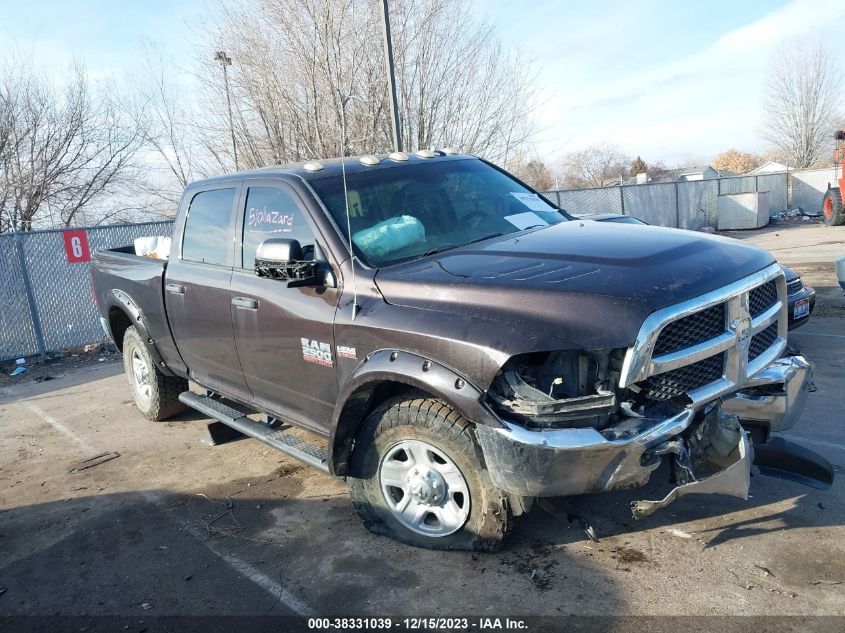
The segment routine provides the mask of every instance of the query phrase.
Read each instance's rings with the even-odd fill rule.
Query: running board
[[[275,429],[264,423],[255,421],[249,418],[242,412],[220,401],[208,396],[204,396],[190,392],[184,392],[179,395],[180,401],[190,407],[212,418],[241,433],[264,443],[306,464],[329,474],[326,449],[279,429]]]

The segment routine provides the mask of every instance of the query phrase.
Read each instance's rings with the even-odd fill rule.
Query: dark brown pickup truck
[[[104,328],[123,352],[127,376],[139,409],[151,420],[167,419],[188,405],[234,429],[347,481],[354,504],[368,528],[413,544],[442,549],[494,549],[535,497],[573,495],[642,486],[663,461],[668,462],[674,486],[662,500],[633,502],[634,516],[645,516],[688,492],[747,496],[753,460],[761,470],[826,487],[833,471],[822,458],[770,434],[789,428],[801,412],[811,380],[811,366],[800,356],[785,356],[787,328],[785,275],[767,252],[735,241],[681,230],[580,221],[559,210],[517,179],[481,159],[446,152],[422,151],[265,169],[196,182],[187,187],[179,207],[168,259],[139,256],[132,247],[100,252],[94,256],[93,277]]]

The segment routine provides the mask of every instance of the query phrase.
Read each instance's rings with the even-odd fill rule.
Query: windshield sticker
[[[550,205],[536,194],[519,192],[511,192],[511,195],[521,202],[524,205],[528,208],[534,211],[550,211]]]
[[[330,344],[315,340],[311,340],[307,338],[301,338],[302,352],[304,361],[310,362],[324,366],[332,367],[333,363]]]
[[[548,226],[549,223],[533,212],[530,211],[503,217],[504,219],[519,229],[522,230],[533,227],[544,226]]]
[[[339,345],[337,347],[337,356],[340,357],[352,359],[357,359],[357,348]]]

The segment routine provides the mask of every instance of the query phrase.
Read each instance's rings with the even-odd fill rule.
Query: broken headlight
[[[569,428],[591,427],[600,429],[615,421],[617,412],[627,408],[624,402],[620,408],[617,398],[618,380],[625,349],[588,352],[574,350],[520,355],[512,358],[498,372],[487,394],[498,412],[527,426],[537,428]]]

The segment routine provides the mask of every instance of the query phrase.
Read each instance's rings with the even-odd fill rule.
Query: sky
[[[538,157],[552,163],[568,152],[604,142],[616,145],[625,153],[674,165],[708,162],[714,155],[729,148],[758,152],[766,149],[759,136],[766,75],[771,54],[792,37],[822,37],[838,56],[845,73],[845,39],[840,35],[845,11],[844,0],[713,0],[687,3],[681,0],[630,1],[508,0],[476,0],[475,12],[491,22],[504,45],[518,48],[533,61],[539,84],[536,148]],[[0,0],[0,43],[4,50],[15,50],[53,69],[66,68],[71,57],[84,61],[92,76],[128,76],[141,66],[145,41],[160,47],[167,56],[189,66],[194,55],[192,31],[209,11],[209,0],[151,0],[139,1],[90,0],[21,2],[17,0]]]

